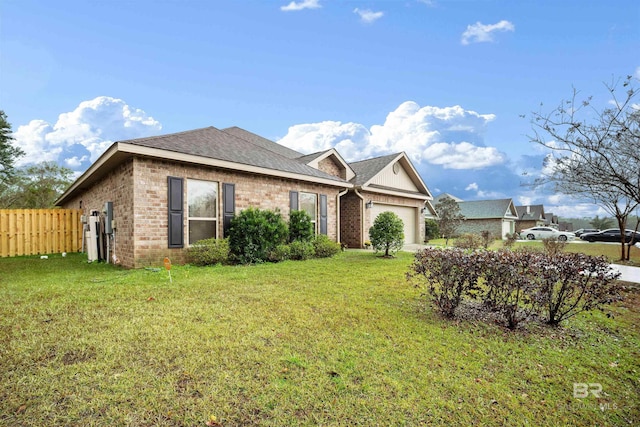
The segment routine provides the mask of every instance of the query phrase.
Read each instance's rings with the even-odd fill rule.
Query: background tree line
[[[4,111],[0,110],[0,208],[8,209],[31,208],[49,208],[54,206],[55,201],[59,196],[73,181],[73,171],[54,162],[43,162],[26,166],[20,168],[16,167],[17,160],[25,155],[24,151],[14,145],[11,126]]]

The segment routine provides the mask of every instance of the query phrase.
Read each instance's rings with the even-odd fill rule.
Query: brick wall
[[[105,202],[112,201],[116,223],[115,243],[113,240],[110,247],[111,255],[115,254],[119,263],[126,267],[133,267],[134,246],[132,237],[134,233],[134,217],[133,206],[134,194],[132,190],[133,184],[134,161],[130,159],[115,168],[107,175],[92,185],[79,196],[66,203],[63,208],[83,209],[83,215],[89,215],[92,210],[102,211]],[[113,258],[108,261],[113,262]]]
[[[502,219],[467,219],[462,222],[458,229],[458,234],[467,234],[465,233],[479,234],[483,231],[489,231],[494,238],[505,238],[502,234]]]
[[[335,162],[332,156],[330,156],[320,161],[318,165],[318,169],[330,175],[344,179],[346,179],[346,172],[345,168]]]
[[[167,205],[168,199],[167,176],[184,178],[185,247],[188,243],[187,220],[187,179],[195,179],[235,184],[236,213],[250,206],[262,209],[280,209],[284,219],[289,220],[289,190],[327,195],[328,215],[327,222],[329,238],[337,240],[337,196],[339,188],[294,180],[271,177],[151,159],[135,158],[116,168],[105,178],[85,191],[81,196],[69,202],[64,206],[78,208],[79,200],[83,199],[83,210],[100,209],[106,201],[114,201],[114,217],[117,222],[117,255],[122,265],[131,268],[162,264],[163,257],[168,257],[175,263],[184,263],[184,249],[168,249],[168,218]],[[218,237],[223,237],[221,185],[218,194]]]
[[[362,200],[354,193],[351,191],[340,198],[340,235],[341,243],[345,244],[350,248],[362,248],[362,224],[361,220]]]

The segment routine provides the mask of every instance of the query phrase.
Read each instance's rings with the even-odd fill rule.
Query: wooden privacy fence
[[[82,210],[73,209],[0,209],[0,257],[8,257],[26,255],[47,254],[67,252],[76,252],[80,250],[82,242],[82,233],[83,227],[81,223]]]

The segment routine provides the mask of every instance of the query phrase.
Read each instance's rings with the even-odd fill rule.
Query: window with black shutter
[[[182,248],[184,245],[184,212],[183,179],[175,177],[168,177],[168,248]]]

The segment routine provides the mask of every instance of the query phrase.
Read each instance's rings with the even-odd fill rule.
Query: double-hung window
[[[317,231],[316,225],[317,223],[317,194],[311,193],[299,192],[299,209],[304,211],[311,217],[311,221],[313,225],[313,229],[315,234]]]
[[[200,240],[217,237],[218,193],[218,182],[196,180],[188,179],[187,184],[188,210],[187,214],[188,218],[188,228],[189,244],[192,244]]]

